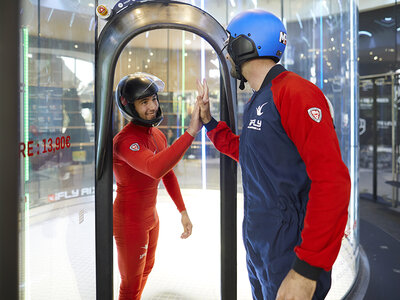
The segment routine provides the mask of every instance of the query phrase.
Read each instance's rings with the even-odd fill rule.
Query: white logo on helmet
[[[281,31],[280,33],[279,42],[284,44],[285,46],[287,43],[287,35],[286,33]]]
[[[135,151],[139,151],[140,149],[140,147],[138,143],[136,143],[132,144],[130,147],[129,146],[130,150]]]
[[[320,109],[318,108],[313,107],[313,108],[308,109],[308,113],[312,120],[313,120],[318,123],[321,121],[322,117],[322,113]]]

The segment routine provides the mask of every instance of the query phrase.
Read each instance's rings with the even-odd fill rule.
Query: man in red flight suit
[[[119,83],[116,93],[116,102],[122,114],[130,121],[115,137],[113,141],[113,168],[117,186],[117,194],[113,208],[113,226],[118,255],[118,263],[121,279],[119,299],[139,300],[141,296],[149,274],[154,264],[159,230],[159,221],[156,209],[157,188],[161,178],[165,186],[181,215],[181,221],[184,228],[181,238],[185,239],[191,235],[192,229],[192,224],[187,213],[182,197],[177,179],[172,169],[177,164],[191,144],[202,125],[199,119],[199,107],[195,107],[189,127],[186,132],[169,147],[165,136],[156,126],[160,124],[163,118],[157,95],[164,87],[164,83],[155,76],[145,73],[137,73],[124,77]]]

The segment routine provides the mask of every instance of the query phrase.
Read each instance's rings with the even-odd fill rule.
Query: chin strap
[[[245,84],[243,83],[247,82],[247,81],[242,74],[239,66],[235,64],[236,74],[236,79],[240,80],[239,88],[240,90],[244,90],[245,86]]]
[[[248,81],[242,76],[241,77],[239,87],[240,90],[244,90],[245,86],[245,85],[244,83]]]

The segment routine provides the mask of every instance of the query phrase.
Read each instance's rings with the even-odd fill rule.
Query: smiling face
[[[134,106],[136,111],[141,119],[146,120],[151,120],[156,118],[157,113],[159,106],[156,93],[152,95],[141,99],[139,99],[134,101]]]

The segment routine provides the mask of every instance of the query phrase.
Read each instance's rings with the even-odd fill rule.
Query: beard
[[[241,74],[239,73],[238,72],[235,65],[232,65],[232,67],[230,71],[230,75],[234,78],[240,80],[241,78]]]

